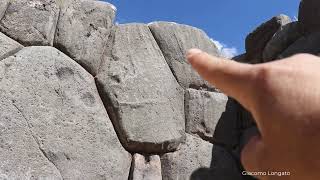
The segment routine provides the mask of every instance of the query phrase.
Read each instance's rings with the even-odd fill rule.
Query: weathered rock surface
[[[157,155],[145,156],[138,154],[134,154],[133,159],[132,165],[131,169],[132,169],[130,180],[162,180],[161,169],[161,164],[160,157]]]
[[[0,19],[2,19],[6,11],[10,0],[1,0],[0,7]]]
[[[82,0],[68,0],[63,2],[57,27],[54,45],[67,54],[88,70],[91,74],[96,75],[100,65],[106,46],[107,40],[109,36],[115,15],[116,10],[113,5],[102,1]]]
[[[311,54],[318,55],[320,51],[320,32],[316,32],[318,33],[313,33],[302,37],[300,38],[291,45],[283,52],[279,55],[279,59],[287,57],[300,53],[307,53]]]
[[[187,89],[185,95],[185,103],[186,125],[186,132],[192,134],[196,135],[200,137],[205,140],[212,142],[213,140],[213,136],[216,126],[222,115],[226,109],[226,105],[228,97],[221,93],[202,91],[191,89]]]
[[[281,15],[274,17],[268,21],[262,24],[256,29],[246,37],[245,44],[246,51],[248,60],[249,60],[253,63],[257,63],[262,62],[262,54],[264,49],[266,45],[276,32],[283,26],[291,22],[291,20],[288,16],[284,15]]]
[[[10,2],[7,8],[3,17],[0,22],[0,30],[7,35],[13,39],[24,45],[52,45],[57,22],[59,13],[59,8],[55,0],[15,0]]]
[[[212,89],[212,87],[209,83],[205,81],[192,69],[190,64],[186,61],[186,51],[192,48],[198,48],[213,55],[218,56],[219,54],[218,50],[214,43],[210,39],[202,30],[189,26],[185,25],[167,22],[155,22],[148,25],[155,38],[165,57],[167,62],[180,85],[184,88],[192,88],[199,89],[203,88],[208,89]]]
[[[234,160],[231,155],[222,148],[218,146],[209,143],[191,135],[187,135],[186,144],[182,144],[179,150],[175,152],[165,154],[161,156],[162,170],[163,180],[168,180],[187,179],[196,180],[200,179],[202,180],[223,179],[227,180],[242,179],[241,174]]]
[[[48,179],[57,180],[62,178],[59,172],[55,166],[47,159],[38,146],[38,140],[34,138],[31,130],[28,123],[29,123],[21,112],[16,106],[12,100],[7,99],[5,94],[1,90],[0,92],[0,153],[0,179],[30,179],[31,177],[42,179]],[[3,72],[3,67],[1,67],[0,72]],[[3,78],[1,73],[0,79]],[[1,66],[4,64],[0,62]]]
[[[5,35],[4,34],[0,32],[0,61],[5,58],[11,55],[12,55],[24,47],[18,43]]]
[[[50,162],[52,162],[60,172],[63,179],[127,179],[129,174],[131,158],[130,154],[125,151],[118,139],[101,100],[98,94],[93,77],[80,66],[71,59],[52,47],[29,47],[21,50],[16,55],[0,61],[0,98],[2,102],[6,100],[11,101],[11,105],[17,110],[6,116],[21,123],[21,132],[15,132],[18,137],[24,137],[33,144],[23,143],[16,147],[16,153],[27,153],[38,152],[32,149],[40,149]],[[28,159],[17,159],[13,163],[18,166],[22,166],[28,169],[28,165],[22,164]],[[35,153],[33,155],[34,161],[45,162],[40,160],[44,158]],[[2,127],[12,132],[14,127],[9,125]],[[6,104],[0,103],[1,109],[8,109]],[[4,169],[7,165],[2,160],[1,165]],[[30,134],[33,134],[34,140],[30,141]],[[25,152],[29,147],[33,151]],[[30,168],[36,168],[32,164],[30,163]],[[30,132],[24,132],[28,128]],[[24,122],[20,122],[23,117]],[[4,119],[0,119],[2,124]],[[46,166],[42,167],[45,171]],[[19,158],[20,154],[16,154]],[[34,142],[37,141],[38,145]]]
[[[114,44],[103,64],[97,77],[97,83],[105,104],[116,128],[123,145],[130,151],[147,153],[158,152],[166,152],[175,150],[180,143],[184,138],[185,131],[184,114],[184,94],[182,90],[172,74],[162,54],[147,25],[141,24],[128,24],[124,25],[120,25],[116,28],[113,40]]]
[[[302,31],[305,33],[319,32],[320,30],[320,23],[318,20],[320,17],[320,2],[317,0],[301,0],[299,9],[299,13],[298,20],[299,18],[299,23],[301,26]]]
[[[263,52],[263,61],[266,62],[273,60],[274,60],[288,47],[302,36],[298,22],[293,22],[285,25],[279,29],[267,44]]]

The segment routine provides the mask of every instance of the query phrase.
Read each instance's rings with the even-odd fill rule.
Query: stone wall
[[[89,0],[0,0],[0,179],[57,179],[158,180],[216,179],[233,180],[252,179],[241,174],[240,152],[249,137],[257,132],[252,116],[234,100],[228,97],[202,79],[192,70],[185,57],[186,51],[190,48],[198,48],[220,57],[217,47],[202,30],[190,26],[167,22],[155,22],[148,24],[135,23],[115,25],[116,8],[109,3]],[[234,59],[249,63],[266,62],[301,52],[318,53],[317,46],[320,41],[317,34],[317,22],[311,22],[306,8],[320,8],[318,1],[302,1],[300,9],[299,22],[291,22],[287,16],[281,15],[273,18],[256,29],[246,40],[247,53]]]

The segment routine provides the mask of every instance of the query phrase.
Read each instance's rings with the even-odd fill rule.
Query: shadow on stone
[[[212,156],[211,163],[209,168],[200,168],[193,172],[190,178],[190,180],[211,180],[215,179],[219,180],[223,179],[224,180],[243,180],[244,178],[241,173],[241,169],[240,169],[238,164],[232,155],[225,149],[216,145],[214,145],[212,149]]]
[[[209,168],[200,168],[194,171],[191,176],[189,180],[210,180],[214,179],[233,180],[251,180],[256,178],[249,176],[243,176],[242,173],[244,170],[240,160],[240,154],[242,149],[250,138],[258,133],[254,120],[250,112],[249,112],[244,108],[235,100],[229,97],[228,100],[225,112],[221,116],[215,130],[213,143],[211,164]]]

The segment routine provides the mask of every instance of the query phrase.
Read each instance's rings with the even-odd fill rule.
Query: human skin
[[[234,98],[253,114],[258,128],[261,134],[251,138],[242,151],[241,156],[242,163],[247,171],[252,172],[283,171],[290,172],[290,176],[260,176],[259,179],[279,179],[316,180],[320,179],[320,68],[320,58],[312,55],[305,54],[301,54],[277,61],[254,65],[240,63],[211,56],[197,49],[190,49],[187,54],[187,58],[192,66],[203,78],[229,96]]]

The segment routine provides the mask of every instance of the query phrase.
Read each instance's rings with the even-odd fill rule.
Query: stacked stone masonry
[[[212,85],[201,79],[186,60],[185,53],[190,48],[199,48],[215,56],[221,55],[212,40],[201,30],[190,26],[169,22],[155,22],[148,24],[135,23],[115,25],[116,9],[113,5],[102,1],[85,0],[0,0],[0,179],[72,179],[94,180],[98,179],[117,180],[178,180],[216,179],[233,180],[252,179],[241,174],[243,169],[240,160],[240,152],[252,135],[259,133],[255,125],[253,117],[240,104],[220,92]],[[302,0],[299,11],[299,21],[292,22],[288,16],[283,15],[275,16],[247,36],[246,43],[246,53],[233,59],[245,63],[263,63],[299,53],[310,53],[318,55],[320,46],[319,23],[311,12],[320,12],[320,3],[315,0]]]

